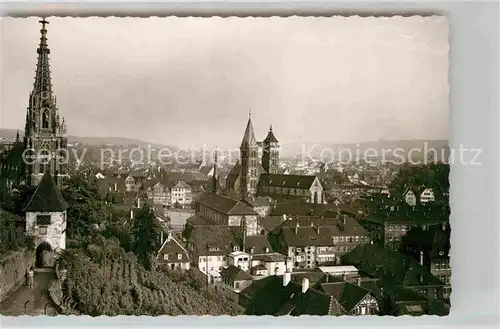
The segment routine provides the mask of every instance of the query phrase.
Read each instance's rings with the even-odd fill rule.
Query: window
[[[51,216],[49,215],[37,215],[36,218],[36,225],[43,226],[50,225],[51,223]]]
[[[47,235],[47,226],[40,226],[39,229],[39,234],[42,235]]]
[[[179,261],[180,260],[182,259],[182,254],[179,253],[177,256],[179,257],[177,257]]]
[[[168,254],[164,254],[164,257],[163,255],[164,260],[168,260]]]
[[[235,289],[239,289],[240,287],[240,282],[235,282]]]
[[[49,128],[49,111],[47,110],[45,110],[42,115],[42,127],[46,129],[47,128]]]

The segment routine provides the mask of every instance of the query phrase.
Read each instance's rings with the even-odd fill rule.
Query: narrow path
[[[23,285],[0,304],[0,314],[7,316],[32,315],[41,315],[45,314],[45,308],[47,304],[47,315],[56,315],[57,311],[53,304],[49,296],[48,289],[56,277],[52,271],[36,271],[34,278],[34,288],[29,288],[25,285]],[[26,305],[26,314],[25,311],[25,303],[28,302]]]

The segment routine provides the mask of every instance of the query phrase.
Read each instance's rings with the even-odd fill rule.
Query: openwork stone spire
[[[52,85],[49,56],[50,52],[47,39],[47,26],[49,23],[45,18],[39,21],[42,25],[40,41],[37,51],[38,57],[34,82],[33,89],[30,95],[27,117],[26,118],[25,136],[33,136],[43,131],[53,133],[59,136],[64,136],[66,133],[66,128],[64,120],[59,117],[55,96],[52,89]]]

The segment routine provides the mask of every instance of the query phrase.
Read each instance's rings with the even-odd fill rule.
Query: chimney
[[[343,215],[342,222],[342,223],[345,227],[346,224],[346,221],[347,215]]]
[[[309,280],[306,278],[305,277],[302,281],[302,293],[306,293],[309,288]]]
[[[325,283],[328,283],[329,281],[329,274],[327,273],[325,277]]]
[[[299,224],[298,221],[295,227],[295,233],[297,236],[298,232]]]
[[[346,281],[347,277],[347,276],[344,272],[342,275],[342,281]]]
[[[284,273],[283,278],[283,286],[285,287],[290,283],[291,279],[291,273],[287,271],[287,272]]]
[[[361,286],[361,283],[362,281],[360,277],[358,277],[357,280],[357,285],[360,286]]]
[[[137,207],[140,208],[141,206],[141,200],[140,196],[137,200]]]
[[[130,219],[134,219],[134,214],[133,207],[130,211]]]
[[[286,221],[287,219],[287,218],[286,214],[283,214],[283,221]]]
[[[161,234],[161,238],[160,236],[161,243],[163,246],[164,240],[164,233],[162,229]]]
[[[420,265],[422,265],[423,267],[424,263],[423,265],[424,261],[424,256],[423,251],[420,251]]]
[[[319,236],[320,231],[320,227],[318,224],[316,227],[316,232]]]

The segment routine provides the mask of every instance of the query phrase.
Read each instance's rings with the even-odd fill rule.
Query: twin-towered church
[[[319,180],[316,176],[301,175],[290,175],[280,174],[281,170],[279,162],[280,150],[279,143],[273,132],[272,125],[270,128],[267,137],[260,143],[256,140],[252,123],[251,116],[249,118],[240,148],[240,159],[231,170],[226,179],[226,187],[229,193],[235,194],[242,198],[252,198],[256,196],[270,196],[277,200],[284,198],[298,198],[311,203],[326,203],[322,186]],[[258,156],[260,147],[262,147],[262,156],[260,162]]]

